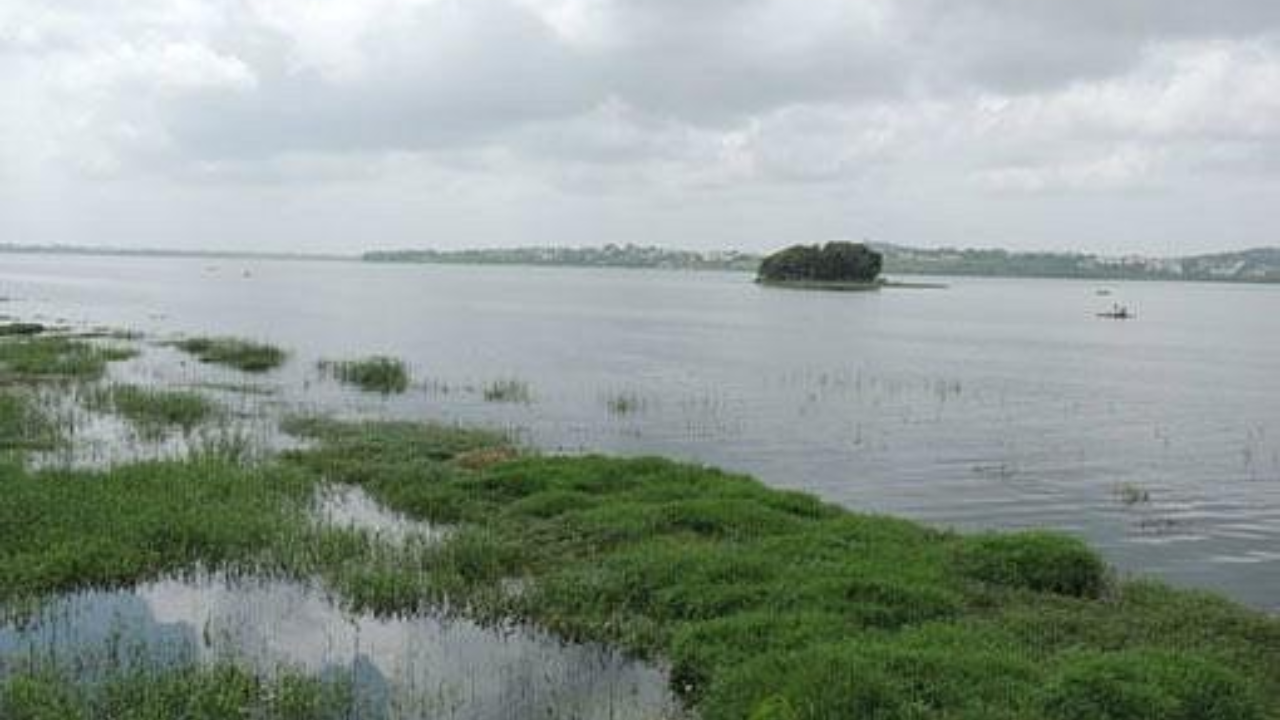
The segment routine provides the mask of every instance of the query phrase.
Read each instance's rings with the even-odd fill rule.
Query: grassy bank
[[[854,513],[804,494],[771,489],[748,477],[656,458],[560,457],[521,452],[490,432],[412,423],[347,423],[321,418],[293,420],[286,427],[314,444],[252,467],[215,454],[95,470],[28,470],[22,462],[29,407],[0,411],[0,437],[18,438],[0,466],[0,600],[13,613],[54,594],[89,587],[117,587],[196,569],[319,578],[353,609],[399,614],[445,609],[483,619],[531,622],[571,639],[600,640],[670,663],[673,683],[703,718],[873,718],[923,720],[1275,720],[1280,717],[1280,622],[1212,596],[1114,577],[1093,551],[1075,539],[1048,533],[960,535],[893,518]],[[321,685],[300,679],[319,706],[301,715],[281,714],[270,702],[279,694],[267,680],[215,668],[140,679],[160,701],[158,718],[204,690],[233,699],[229,705],[193,706],[191,717],[323,717],[332,707]],[[316,490],[327,482],[357,485],[388,507],[413,518],[454,528],[439,541],[392,545],[365,531],[318,526],[310,513]],[[39,674],[9,677],[0,688],[3,717],[116,718],[84,698],[79,678]],[[20,715],[41,703],[66,712]]]
[[[331,479],[362,485],[389,506],[418,518],[467,527],[435,553],[433,569],[455,602],[471,603],[472,611],[530,619],[570,637],[604,640],[673,662],[674,680],[704,718],[783,717],[826,718],[1274,718],[1280,706],[1280,623],[1214,597],[1112,578],[1096,555],[1076,539],[1045,533],[962,536],[891,518],[855,514],[804,495],[770,489],[748,478],[658,459],[532,457],[483,463],[482,437],[439,430],[324,424],[311,428],[321,447],[293,455],[292,462]],[[494,594],[495,585],[515,576],[526,590],[516,595]],[[392,594],[383,609],[394,610],[401,599]]]

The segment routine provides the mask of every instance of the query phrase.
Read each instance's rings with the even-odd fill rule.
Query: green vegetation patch
[[[477,615],[531,620],[570,638],[605,641],[670,661],[675,685],[707,720],[752,717],[974,719],[1151,718],[1129,697],[1156,698],[1170,716],[1262,720],[1280,710],[1280,622],[1212,597],[1111,579],[1096,555],[1075,539],[1050,533],[962,536],[891,518],[856,514],[805,495],[770,489],[749,478],[658,459],[526,456],[473,467],[461,461],[495,438],[455,433],[447,428],[325,422],[311,428],[317,447],[291,454],[289,461],[331,481],[360,484],[386,505],[421,520],[458,525],[459,530],[413,564],[430,569],[426,586],[414,572],[386,564],[369,570],[361,601],[385,613],[420,607],[423,592]],[[520,592],[499,592],[517,578]]]
[[[322,360],[319,364],[319,369],[346,384],[356,386],[365,391],[386,394],[402,393],[409,387],[410,379],[408,370],[404,362],[398,359],[384,356],[375,356],[354,360]]]
[[[12,390],[0,391],[0,452],[52,450],[60,444],[61,437],[57,427],[34,401],[31,393]]]
[[[283,349],[267,344],[234,338],[218,337],[196,337],[174,342],[174,346],[181,350],[197,357],[201,362],[224,365],[248,372],[265,372],[283,365],[287,355]]]
[[[102,376],[108,363],[128,359],[136,355],[137,351],[132,348],[100,345],[83,340],[52,336],[34,337],[11,337],[0,340],[0,376],[10,380],[92,380]]]
[[[213,402],[198,392],[147,388],[131,385],[117,384],[95,390],[88,396],[87,403],[91,408],[114,412],[127,419],[145,437],[159,437],[172,428],[189,432],[215,414],[216,408]]]
[[[516,403],[527,404],[532,401],[532,394],[529,384],[525,381],[514,378],[508,378],[489,382],[482,389],[482,395],[485,401],[497,403]]]
[[[967,537],[892,518],[853,513],[806,495],[769,488],[747,477],[655,458],[551,457],[514,453],[502,435],[447,426],[294,418],[285,425],[315,444],[254,468],[203,457],[95,471],[31,472],[0,464],[0,602],[85,587],[122,585],[199,567],[319,578],[352,609],[402,614],[442,608],[484,619],[533,622],[566,638],[606,642],[670,662],[674,685],[705,720],[756,718],[909,718],[913,720],[999,720],[1154,719],[1271,720],[1280,708],[1280,622],[1208,595],[1111,579],[1091,552],[1072,539],[1040,533]],[[354,483],[393,510],[453,529],[436,541],[393,546],[359,530],[318,527],[309,513],[316,488],[327,483]],[[235,695],[252,708],[254,695]]]
[[[143,463],[98,471],[78,470],[27,471],[16,465],[0,465],[0,491],[5,499],[0,505],[0,603],[22,601],[86,587],[117,587],[195,567],[280,565],[272,562],[298,544],[312,483],[298,472],[281,467],[254,469],[204,457],[185,461]]]
[[[988,534],[969,538],[962,545],[957,558],[962,571],[975,579],[996,584],[1088,598],[1098,597],[1104,591],[1106,567],[1100,558],[1083,541],[1053,533],[1034,531],[1014,534]]]
[[[43,324],[39,323],[21,322],[11,322],[7,323],[0,323],[0,336],[26,336],[37,335],[45,332],[46,328]]]
[[[0,685],[0,716],[9,720],[166,720],[184,718],[207,720],[341,720],[348,717],[352,705],[350,683],[339,679],[315,679],[293,671],[283,671],[264,678],[227,662],[207,667],[189,666],[158,670],[115,670],[103,681],[88,685],[60,670],[27,671],[7,677]]]

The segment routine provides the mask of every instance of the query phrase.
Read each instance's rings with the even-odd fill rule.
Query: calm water
[[[841,294],[759,289],[745,275],[601,270],[369,265],[343,263],[57,257],[0,255],[0,313],[126,327],[153,333],[227,333],[271,340],[293,351],[292,363],[264,380],[282,399],[352,412],[477,422],[513,428],[542,448],[673,455],[749,472],[776,486],[805,489],[852,508],[898,514],[961,529],[1052,526],[1085,535],[1124,570],[1159,575],[1178,584],[1217,589],[1258,607],[1280,607],[1280,288],[1220,285],[952,279],[947,290]],[[403,396],[386,401],[338,389],[317,377],[314,361],[378,352],[396,355],[411,363],[418,384]],[[528,384],[529,403],[486,403],[482,387],[503,378]],[[1140,317],[1124,323],[1094,317],[1114,301],[1126,302]],[[134,371],[162,377],[169,371],[159,364]]]
[[[59,599],[22,625],[0,626],[0,678],[12,671],[61,667],[82,682],[128,669],[229,660],[244,662],[265,675],[284,669],[351,682],[354,695],[349,715],[364,720],[397,720],[401,718],[447,718],[459,720],[554,717],[588,720],[650,720],[682,717],[663,672],[596,645],[569,645],[532,631],[487,628],[462,620],[381,618],[344,612],[318,588],[296,583],[207,577],[165,580],[127,591],[91,591]]]

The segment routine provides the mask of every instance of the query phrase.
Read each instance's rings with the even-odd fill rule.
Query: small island
[[[847,242],[830,242],[823,245],[795,245],[768,256],[761,261],[756,282],[765,285],[794,288],[856,291],[880,289],[884,284],[880,276],[883,263],[882,255],[864,244]]]

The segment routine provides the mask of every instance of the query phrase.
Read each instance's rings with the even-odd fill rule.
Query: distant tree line
[[[824,245],[796,245],[768,256],[761,262],[758,273],[759,280],[763,282],[848,282],[869,283],[875,281],[881,272],[883,261],[882,255],[862,243],[831,242]]]

